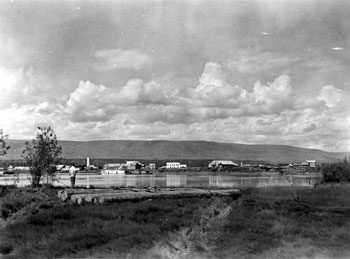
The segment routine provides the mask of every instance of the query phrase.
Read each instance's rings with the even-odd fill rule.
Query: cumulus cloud
[[[106,102],[106,97],[108,94],[106,91],[106,87],[102,85],[96,85],[88,81],[80,81],[78,88],[71,94],[66,104],[65,110],[71,117],[73,121],[81,121],[79,122],[88,121],[104,121],[110,119],[112,115],[110,104]]]
[[[206,64],[203,72],[199,80],[199,85],[195,88],[190,89],[190,95],[194,104],[201,107],[211,107],[214,109],[220,108],[232,110],[228,112],[224,110],[224,114],[235,116],[242,116],[251,114],[272,113],[278,113],[280,112],[291,104],[291,99],[290,95],[292,89],[290,84],[291,80],[288,75],[282,75],[278,77],[271,83],[266,86],[257,81],[254,86],[252,92],[247,91],[243,87],[235,85],[234,86],[227,83],[220,64],[211,62]]]
[[[146,83],[139,79],[132,79],[127,82],[127,84],[122,87],[119,92],[115,95],[115,99],[122,105],[128,105],[126,106],[141,104],[169,104],[175,101],[175,99],[174,90],[169,89],[164,87],[155,81],[151,81]]]
[[[263,86],[260,81],[257,81],[254,86],[253,94],[256,104],[261,105],[264,110],[271,112],[279,112],[285,108],[290,102],[290,92],[291,94],[290,77],[287,75],[281,75],[275,79],[272,83],[267,85],[268,86]]]
[[[23,139],[29,139],[33,137],[36,129],[38,125],[65,125],[65,124],[61,115],[54,104],[47,102],[35,104],[27,104],[23,105],[13,104],[9,107],[0,109],[0,128],[4,129],[5,132],[9,133],[10,137],[14,139],[18,138]]]
[[[349,94],[346,93],[342,90],[335,87],[331,85],[325,85],[321,90],[318,96],[317,97],[318,100],[323,101],[325,102],[326,106],[331,107],[333,107],[341,103],[344,99],[345,98],[349,97]]]
[[[114,115],[123,111],[123,109],[130,109],[130,106],[137,106],[160,105],[169,104],[175,101],[174,96],[174,92],[169,89],[162,87],[159,83],[152,81],[146,83],[139,79],[131,79],[124,86],[119,89],[115,88],[108,88],[102,85],[96,85],[88,81],[80,81],[79,86],[70,95],[65,107],[66,113],[71,117],[73,121],[83,122],[88,121],[106,121],[111,119]]]
[[[48,89],[47,87],[41,85],[39,81],[34,77],[32,66],[26,70],[22,67],[15,69],[8,69],[0,67],[0,105],[1,108],[8,107],[13,103],[26,104],[36,102],[41,99],[43,99],[43,94],[45,94]]]
[[[205,90],[205,87],[208,86],[222,87],[224,84],[225,77],[223,73],[221,65],[217,63],[212,62],[208,62],[205,66],[204,70],[199,80],[200,85],[199,86],[199,90]]]
[[[290,92],[291,93],[290,79],[288,75],[282,75],[278,77],[271,83],[265,86],[258,82],[255,85],[253,91],[249,92],[240,86],[233,86],[226,82],[225,77],[220,64],[210,62],[207,63],[201,76],[199,77],[198,84],[195,88],[189,88],[186,94],[182,95],[178,92],[174,93],[169,91],[156,82],[143,83],[141,80],[130,80],[117,94],[118,97],[112,97],[116,100],[120,99],[119,105],[139,105],[139,107],[132,108],[128,108],[128,113],[131,120],[135,122],[141,122],[145,124],[160,122],[171,124],[181,123],[186,124],[209,121],[220,119],[226,119],[230,117],[235,117],[252,116],[262,114],[277,114],[288,108],[291,102]]]
[[[94,53],[95,60],[94,67],[97,70],[102,71],[106,71],[116,69],[131,69],[140,70],[145,68],[148,66],[152,65],[154,61],[153,58],[143,53],[139,50],[135,49],[130,49],[126,50],[120,48],[116,49],[107,49],[99,50]]]
[[[190,95],[193,100],[198,101],[198,105],[205,107],[238,107],[241,102],[244,102],[247,92],[239,86],[233,86],[227,83],[224,76],[221,65],[213,62],[210,62],[205,65],[204,71],[199,79],[199,85],[195,88],[190,90]]]

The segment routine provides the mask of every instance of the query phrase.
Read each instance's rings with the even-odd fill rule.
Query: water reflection
[[[170,174],[166,175],[166,186],[169,187],[183,187],[187,186],[187,175],[175,175]]]
[[[76,186],[87,187],[128,187],[145,188],[157,186],[158,187],[209,187],[236,188],[253,187],[288,186],[313,186],[321,177],[317,175],[299,176],[282,176],[278,175],[253,177],[245,177],[230,175],[178,175],[174,174],[158,175],[110,175],[88,174],[77,174]],[[0,185],[12,185],[14,184],[20,187],[30,185],[30,176],[27,174],[15,175],[0,175]],[[57,174],[54,184],[56,186],[70,187],[70,179],[68,174]]]
[[[251,187],[255,187],[259,188],[263,187],[282,186],[314,186],[316,182],[320,177],[316,175],[310,176],[284,176],[276,175],[272,176],[248,177],[238,177],[234,178],[227,176],[216,175],[214,176],[209,176],[209,186],[222,187],[228,188]]]

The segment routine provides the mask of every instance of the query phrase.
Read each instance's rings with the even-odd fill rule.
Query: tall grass
[[[99,205],[66,205],[43,209],[37,213],[6,227],[0,234],[0,251],[4,258],[93,258],[97,256],[105,258],[125,258],[128,254],[130,258],[182,258],[174,255],[158,254],[156,250],[152,255],[146,253],[156,247],[176,246],[176,241],[169,238],[174,233],[184,233],[187,248],[193,249],[198,258],[318,258],[318,252],[326,253],[325,258],[346,258],[345,254],[350,248],[350,185],[342,185],[335,187],[328,185],[322,185],[316,188],[295,187],[294,189],[286,187],[258,188],[244,190],[240,199],[233,201],[227,198],[223,207],[216,199],[198,198],[148,200],[141,202],[127,202],[107,203]],[[210,220],[211,214],[219,219],[225,214],[225,219],[218,225]],[[207,243],[200,242],[201,246],[190,246],[207,238]],[[227,214],[219,211],[221,207],[227,209]],[[196,234],[189,239],[187,233],[192,232]],[[137,248],[138,254],[131,254]],[[184,243],[183,238],[177,243]]]
[[[253,189],[249,189],[242,193],[242,200],[233,203],[229,222],[216,250],[222,258],[277,258],[349,258],[350,244],[350,202],[349,198],[350,192],[350,186],[344,185],[338,187],[322,186],[318,188],[297,188],[297,200],[292,193],[291,188],[280,187]]]
[[[126,253],[135,246],[150,247],[154,241],[164,236],[169,232],[178,230],[191,222],[193,211],[208,204],[209,200],[205,199],[180,199],[178,200],[167,200],[147,201],[136,203],[128,202],[99,205],[76,206],[70,205],[57,207],[41,211],[35,215],[31,215],[24,221],[7,227],[2,235],[3,240],[7,240],[7,246],[2,248],[14,252],[7,258],[14,258],[63,257],[98,248],[104,251],[110,242],[119,244],[114,249],[121,253]]]

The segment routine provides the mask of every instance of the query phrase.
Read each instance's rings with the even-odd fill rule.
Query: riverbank
[[[147,200],[139,202],[118,202],[99,204],[89,204],[81,206],[64,204],[57,197],[57,190],[18,190],[5,189],[0,192],[2,205],[7,202],[7,208],[19,210],[7,213],[6,225],[0,232],[0,252],[3,258],[36,258],[40,257],[69,258],[280,258],[350,258],[350,184],[334,184],[332,185],[320,185],[316,188],[304,187],[279,187],[247,189],[242,191],[242,197],[234,201],[226,197]]]

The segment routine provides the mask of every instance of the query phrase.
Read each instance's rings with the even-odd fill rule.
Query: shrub
[[[342,160],[344,161],[339,161],[335,163],[329,163],[323,164],[321,168],[324,183],[325,182],[339,182],[350,181],[350,164],[347,160],[347,159]]]

